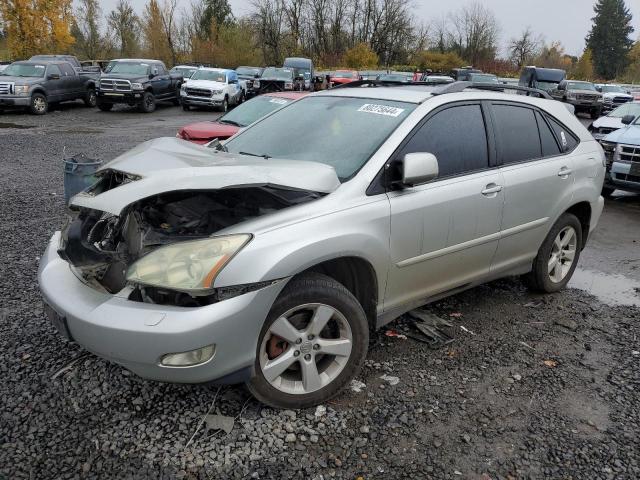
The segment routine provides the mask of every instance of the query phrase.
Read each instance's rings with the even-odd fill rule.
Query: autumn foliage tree
[[[378,56],[365,42],[361,42],[345,52],[343,59],[345,66],[356,69],[361,68],[370,68],[378,66]]]
[[[73,17],[72,10],[72,0],[0,0],[0,15],[3,19],[10,55],[14,58],[28,58],[33,55],[44,52],[51,53],[67,53],[75,41],[70,32]]]
[[[576,64],[572,72],[572,77],[579,80],[585,80],[590,81],[594,79],[594,70],[592,53],[590,49],[586,49],[585,51]]]

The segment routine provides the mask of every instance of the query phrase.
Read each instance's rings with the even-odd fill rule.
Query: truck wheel
[[[175,91],[175,97],[172,101],[173,105],[175,106],[179,106],[181,104],[180,95],[180,90],[181,92],[180,86],[178,86]]]
[[[220,108],[220,112],[221,110],[224,114],[225,113],[228,111],[228,97],[225,96],[221,107]]]
[[[531,290],[548,293],[552,293],[562,290],[570,280],[577,265],[580,256],[582,241],[582,227],[577,217],[569,213],[564,213],[553,226],[542,244],[534,261],[532,271],[524,277],[525,282]]]
[[[243,90],[242,89],[241,94],[238,103],[238,105],[244,103],[244,102],[246,99],[245,91]]]
[[[142,101],[139,105],[140,111],[144,113],[152,113],[156,108],[156,103],[154,95],[150,92],[145,92],[143,95]]]
[[[98,99],[97,104],[98,109],[105,112],[111,111],[113,107],[113,105],[114,104],[105,102],[102,100]]]
[[[261,402],[277,408],[306,408],[325,402],[340,392],[358,373],[365,359],[368,347],[369,333],[367,318],[360,303],[344,286],[328,276],[314,273],[292,279],[274,303],[259,336],[256,349],[255,376],[247,384],[248,389]]]
[[[83,100],[85,106],[90,107],[95,107],[97,103],[97,96],[94,89],[90,88],[91,89],[88,89]]]
[[[46,96],[40,93],[34,93],[31,98],[31,101],[29,109],[31,114],[38,115],[43,115],[47,113],[49,105]]]

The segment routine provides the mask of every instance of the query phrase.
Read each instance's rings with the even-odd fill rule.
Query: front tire
[[[564,289],[575,271],[580,255],[582,243],[582,225],[575,215],[565,212],[554,225],[543,242],[533,263],[533,270],[524,277],[525,282],[531,290],[547,293],[553,293]]]
[[[152,113],[156,108],[156,101],[153,93],[149,92],[145,92],[143,95],[142,101],[139,106],[140,111],[144,113]]]
[[[256,348],[255,375],[247,384],[249,390],[259,401],[276,408],[307,408],[325,402],[340,392],[342,388],[358,374],[366,356],[369,338],[368,322],[363,308],[353,295],[341,284],[328,276],[313,273],[292,279],[281,293],[271,309],[261,331]]]
[[[173,105],[176,106],[180,106],[181,102],[180,97],[180,93],[181,89],[179,86],[176,88],[175,95],[175,99],[172,100]]]
[[[88,107],[92,108],[96,106],[97,102],[97,96],[95,91],[93,88],[89,88],[85,94],[83,101],[86,107]]]
[[[221,112],[226,113],[228,110],[229,105],[228,98],[226,95],[220,108],[220,110]]]
[[[31,101],[29,109],[31,114],[38,115],[43,115],[48,112],[49,106],[46,96],[40,93],[34,93],[31,98]]]

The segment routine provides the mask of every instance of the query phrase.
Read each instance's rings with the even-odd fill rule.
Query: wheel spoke
[[[309,361],[300,361],[301,368],[303,387],[305,392],[309,392],[314,391],[321,388],[322,384],[320,376],[318,372],[314,357]]]
[[[319,336],[321,331],[323,330],[327,323],[332,317],[334,313],[334,309],[325,305],[319,305],[316,309],[310,322],[307,328],[309,334]]]
[[[295,343],[300,336],[301,332],[294,327],[285,317],[280,317],[272,324],[269,330],[273,334],[291,343]]]
[[[565,232],[561,242],[563,248],[564,247],[568,246],[573,239],[573,238],[575,234],[574,230],[571,228]]]
[[[556,254],[552,254],[549,260],[548,265],[548,273],[551,274],[553,270],[556,266],[558,262],[558,258]]]
[[[560,237],[560,235],[558,235],[555,240],[554,243],[553,253],[554,252],[559,253],[562,249],[562,243]]]
[[[298,359],[293,354],[293,349],[290,349],[272,360],[267,361],[262,370],[264,376],[267,381],[272,382],[275,380],[294,363]]]
[[[320,347],[319,352],[331,355],[342,356],[347,357],[351,354],[352,344],[351,340],[345,339],[319,339],[318,343]]]
[[[569,250],[564,250],[564,257],[568,262],[572,262],[573,261],[575,257],[576,251],[575,249],[567,249]]]

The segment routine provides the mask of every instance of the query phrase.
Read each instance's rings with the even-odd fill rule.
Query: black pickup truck
[[[14,62],[3,70],[0,74],[0,110],[4,107],[17,107],[28,108],[31,113],[37,115],[43,115],[47,112],[51,104],[82,99],[87,106],[92,107],[96,106],[95,80],[91,76],[78,74],[71,64],[65,61],[48,61],[31,60]]]
[[[155,110],[157,101],[170,101],[175,105],[179,105],[180,99],[180,87],[183,81],[182,74],[169,74],[163,62],[157,60],[137,59],[119,59],[110,61],[100,78],[97,93],[97,104],[99,109],[103,111],[110,111],[114,104],[127,104],[131,106],[137,106],[142,112],[149,113]]]

